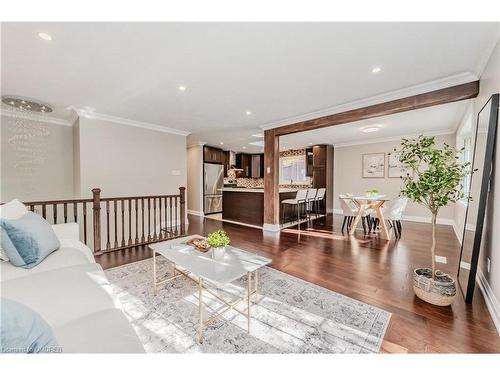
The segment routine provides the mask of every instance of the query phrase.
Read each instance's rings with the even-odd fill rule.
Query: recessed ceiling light
[[[181,91],[186,91],[186,87],[182,85],[177,88]]]
[[[46,41],[51,41],[52,39],[51,35],[48,34],[43,32],[40,32],[36,35],[38,35],[38,37]]]
[[[372,69],[372,73],[377,73],[381,72],[382,68],[381,70],[381,67],[373,67]]]
[[[312,145],[314,143],[310,142],[309,141],[309,145]]]
[[[220,145],[223,145],[225,143],[221,142],[220,141]]]
[[[248,110],[246,112],[247,117],[248,116],[252,115],[252,112]]]
[[[246,146],[242,146],[242,149],[246,149]]]
[[[366,133],[376,132],[380,130],[380,127],[376,126],[371,126],[363,128],[362,127],[362,131]]]

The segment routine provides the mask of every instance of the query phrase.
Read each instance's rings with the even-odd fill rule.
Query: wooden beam
[[[314,119],[274,128],[274,135],[277,136],[318,129],[352,122],[377,117],[443,104],[477,97],[479,90],[479,81],[475,81],[467,83],[412,96],[365,107],[334,114]]]
[[[280,209],[279,196],[279,137],[275,135],[274,129],[264,131],[264,140],[265,144],[264,151],[264,222],[264,229],[279,231],[279,213]]]

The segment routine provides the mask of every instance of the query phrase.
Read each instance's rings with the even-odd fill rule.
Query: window
[[[280,157],[279,162],[279,174],[280,184],[309,184],[309,179],[306,175],[306,159],[305,155],[299,155],[297,156],[292,156]]]
[[[472,142],[470,137],[463,139],[463,148],[464,148],[462,156],[463,160],[463,163],[472,162]],[[470,192],[471,175],[469,174],[465,176],[464,176],[462,181],[463,185],[464,201],[469,196]]]

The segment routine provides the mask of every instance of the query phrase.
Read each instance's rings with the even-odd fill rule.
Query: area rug
[[[106,274],[127,315],[148,353],[192,353],[196,352],[209,353],[378,353],[391,316],[389,312],[342,295],[268,267],[261,269],[259,273],[259,291],[257,303],[252,305],[251,334],[246,331],[247,323],[246,318],[232,311],[225,312],[224,319],[217,319],[206,328],[202,345],[197,342],[198,312],[198,290],[196,284],[182,276],[162,286],[157,295],[153,296],[152,259],[142,261],[106,270]],[[245,277],[224,288],[232,295],[245,293]],[[218,301],[210,298],[206,292],[203,299],[207,304],[207,312],[211,313],[223,306]],[[160,275],[167,275],[173,270],[162,257],[156,260]],[[243,302],[239,308],[246,308]]]

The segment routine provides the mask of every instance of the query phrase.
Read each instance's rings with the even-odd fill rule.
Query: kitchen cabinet
[[[252,160],[251,171],[251,177],[254,178],[263,178],[264,176],[264,154],[255,154],[251,155]]]
[[[238,178],[239,177],[243,178],[247,178],[251,177],[251,155],[249,154],[243,153],[239,153],[237,154],[236,155],[236,167],[243,170],[239,172]]]
[[[228,173],[227,173],[230,168],[230,151],[223,151],[222,163],[224,166],[224,177],[228,177]]]
[[[309,177],[313,177],[313,148],[307,148],[306,151],[306,176]]]
[[[214,163],[223,164],[224,158],[224,154],[223,150],[214,147],[208,146],[204,146],[204,162],[209,162]]]

